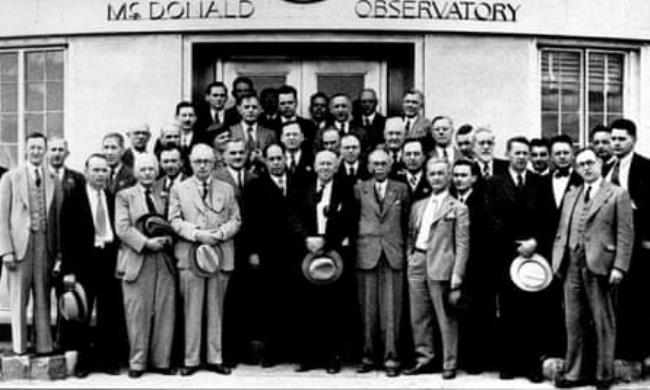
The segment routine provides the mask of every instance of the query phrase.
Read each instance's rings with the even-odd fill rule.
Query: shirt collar
[[[253,128],[253,132],[256,132],[257,130],[257,122],[254,122],[251,124],[248,123],[243,120],[242,119],[241,125],[243,130],[246,131],[247,131],[249,127],[252,128]]]
[[[199,180],[196,176],[193,176],[193,178],[199,187],[203,185],[203,181]],[[209,185],[210,185],[212,180],[212,175],[211,175],[204,181]]]
[[[517,176],[521,174],[523,180],[525,184],[527,180],[527,169],[523,170],[523,172],[519,173],[510,167],[508,169],[510,175],[512,179],[515,184],[517,183]]]
[[[602,186],[603,178],[602,176],[599,178],[594,182],[592,183],[585,183],[585,187],[591,187],[592,191],[591,192],[592,198],[596,191]]]
[[[280,118],[282,123],[291,122],[297,122],[297,115],[292,116],[294,117],[288,118],[287,118],[281,115]]]
[[[624,156],[624,157],[619,159],[620,161],[620,165],[621,167],[626,166],[626,167],[630,165],[632,160],[633,154],[635,153],[631,152]]]
[[[364,115],[363,117],[367,120],[372,123],[373,122],[376,115],[376,112],[371,113],[370,115],[366,116]]]

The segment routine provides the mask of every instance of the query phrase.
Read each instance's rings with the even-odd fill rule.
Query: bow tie
[[[557,168],[554,175],[556,176],[554,177],[568,177],[570,173],[570,169],[568,168]]]

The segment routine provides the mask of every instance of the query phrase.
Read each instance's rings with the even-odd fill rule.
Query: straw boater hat
[[[302,270],[305,277],[311,282],[315,284],[327,284],[335,282],[341,275],[343,270],[343,262],[341,257],[335,250],[329,250],[329,251],[314,253],[308,253],[303,260],[302,265]]]
[[[89,314],[87,300],[85,292],[82,286],[79,282],[75,282],[73,286],[66,287],[66,291],[60,296],[58,304],[59,312],[64,319],[68,321],[84,322]]]
[[[512,263],[510,269],[510,275],[514,284],[522,290],[530,292],[537,292],[543,290],[551,283],[553,276],[552,271],[546,259],[539,254],[535,253],[529,258],[521,256],[517,257]]]

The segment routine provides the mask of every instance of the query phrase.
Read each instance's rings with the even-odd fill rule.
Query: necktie
[[[247,129],[247,135],[248,137],[247,144],[249,152],[250,152],[256,149],[256,143],[254,137],[254,128],[250,125]]]
[[[408,133],[410,129],[410,121],[411,120],[407,119],[405,121],[405,129],[408,136]]]
[[[316,193],[316,202],[319,203],[322,199],[325,183],[320,183]]]
[[[620,160],[617,160],[614,164],[613,166],[611,178],[611,183],[618,185],[620,185]]]
[[[208,194],[209,188],[208,190],[208,185],[207,181],[204,181],[202,185],[202,196],[203,200],[206,200]]]
[[[489,177],[491,174],[490,170],[490,166],[489,162],[484,162],[483,165],[483,177]]]
[[[379,183],[375,183],[375,191],[377,198],[378,202],[381,204],[383,201],[384,197],[381,190],[382,190],[382,185]]]
[[[591,186],[587,186],[585,193],[584,202],[588,204],[591,198]]]
[[[104,237],[107,235],[106,226],[107,219],[107,215],[103,199],[101,190],[97,190],[97,203],[95,221],[95,227],[96,235],[100,237]]]
[[[445,161],[449,162],[449,158],[448,153],[446,148],[444,148],[443,151],[443,157]]]
[[[466,197],[463,195],[459,195],[459,196],[458,200],[462,203],[465,204],[466,202]]]
[[[370,127],[371,123],[370,125],[370,119],[368,117],[364,117],[364,127]]]
[[[219,118],[219,111],[215,111],[213,123],[216,124],[220,124],[221,122]]]
[[[413,190],[415,189],[418,183],[417,177],[415,175],[411,174],[409,174],[409,181],[410,185]]]
[[[349,166],[348,169],[348,175],[351,179],[352,178],[356,175],[355,174],[354,166]]]
[[[38,168],[36,168],[35,171],[35,183],[37,187],[40,187],[41,185],[41,176]]]
[[[107,182],[107,188],[111,191],[113,190],[114,182],[115,171],[114,167],[110,167],[110,173]]]
[[[237,172],[237,183],[240,190],[242,190],[243,186],[243,181],[244,183],[243,176],[243,170],[242,172],[241,170]]]
[[[521,173],[517,174],[517,182],[516,184],[518,189],[521,190],[523,189],[524,185],[523,177]]]
[[[170,190],[173,184],[173,180],[171,177],[167,177],[165,180],[165,182],[164,191],[168,193]]]
[[[290,170],[292,173],[295,172],[297,163],[296,158],[296,154],[295,152],[291,152],[290,157]]]
[[[145,191],[145,199],[147,207],[149,213],[156,213],[156,209],[153,200],[151,191],[148,187]]]
[[[286,196],[286,188],[285,181],[283,176],[279,176],[277,180],[277,184],[283,196]]]

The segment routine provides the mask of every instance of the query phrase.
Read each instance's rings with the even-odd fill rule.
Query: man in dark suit
[[[197,122],[195,127],[200,134],[205,134],[207,129],[212,125],[226,126],[227,123],[236,123],[237,119],[229,112],[224,108],[228,98],[228,89],[224,83],[220,81],[211,82],[205,89],[204,98],[205,103],[197,106]],[[230,113],[231,117],[228,116]]]
[[[122,155],[122,162],[127,166],[133,169],[134,160],[136,155],[147,153],[147,147],[148,143],[151,138],[151,132],[148,124],[144,123],[133,125],[126,131],[131,145]]]
[[[407,232],[406,228],[410,206],[406,184],[388,179],[392,159],[384,149],[376,149],[369,156],[369,168],[372,172],[373,178],[357,184],[354,189],[359,215],[356,249],[356,270],[358,285],[358,294],[361,311],[363,339],[362,358],[356,372],[363,373],[371,371],[378,364],[386,369],[386,376],[393,377],[398,375],[401,362],[399,351],[404,290],[405,249]],[[383,356],[378,356],[376,345],[383,345]]]
[[[195,144],[203,142],[211,146],[211,140],[207,140],[204,132],[204,137],[195,130],[197,120],[196,109],[192,103],[185,101],[181,101],[176,105],[175,112],[175,117],[180,129],[180,135],[179,146],[184,159],[184,165],[186,174],[191,174],[188,158],[190,151]]]
[[[357,135],[361,142],[362,151],[362,155],[367,155],[370,149],[370,145],[366,130],[362,127],[355,127],[352,121],[352,107],[350,98],[347,94],[339,93],[332,96],[330,100],[330,112],[334,120],[329,124],[338,130],[341,137],[350,133]],[[317,130],[314,143],[314,150],[318,151],[323,149],[322,144],[322,134],[325,129],[326,128]]]
[[[529,161],[530,148],[528,139],[521,137],[514,137],[507,142],[507,154],[509,158],[509,168],[505,174],[491,177],[486,184],[486,212],[491,234],[491,258],[498,288],[499,322],[501,334],[500,378],[511,379],[516,375],[526,375],[532,383],[542,381],[540,359],[541,351],[540,338],[530,336],[544,331],[540,326],[540,314],[537,310],[538,296],[519,289],[509,277],[510,263],[519,255],[529,257],[536,251],[540,236],[540,222],[544,216],[540,215],[539,199],[542,179],[526,169]]]
[[[87,315],[81,323],[66,323],[63,338],[65,348],[79,351],[75,375],[79,377],[86,377],[92,368],[102,369],[111,374],[119,374],[121,348],[126,342],[125,326],[119,282],[115,277],[117,241],[113,228],[114,198],[106,188],[110,170],[106,157],[101,154],[93,154],[86,161],[85,167],[86,185],[79,187],[64,200],[61,215],[61,224],[62,272],[64,285],[72,285],[76,281],[82,285],[86,293],[88,304],[88,313],[92,313],[93,308],[96,303],[97,316],[96,331],[91,331],[91,316]]]
[[[352,218],[354,202],[352,189],[333,178],[338,167],[336,154],[328,151],[321,151],[316,156],[314,166],[316,177],[304,182],[304,187],[297,191],[291,202],[292,206],[291,219],[292,231],[298,242],[298,252],[300,261],[308,252],[315,253],[331,250],[339,251],[344,240],[349,238],[354,222]],[[320,285],[312,283],[304,277],[295,293],[301,314],[296,320],[296,334],[299,344],[297,372],[307,371],[319,365],[325,365],[328,374],[337,374],[340,370],[341,340],[345,325],[342,320],[340,305],[345,299],[342,281],[343,275],[339,279],[329,284]],[[343,264],[343,273],[350,272],[351,264]],[[300,272],[300,265],[296,264],[296,272]]]
[[[631,202],[626,190],[602,179],[601,172],[602,163],[591,149],[583,149],[576,154],[577,170],[584,180],[584,185],[572,188],[566,195],[556,236],[554,241],[552,261],[553,271],[563,279],[566,325],[567,344],[564,374],[556,379],[556,387],[563,388],[591,385],[594,378],[597,389],[607,389],[612,385],[614,378],[614,358],[616,338],[616,315],[613,304],[616,287],[628,272],[634,244],[634,235]],[[593,333],[585,328],[593,322]],[[597,360],[592,360],[595,351]]]
[[[250,93],[255,93],[254,85],[251,79],[247,77],[243,76],[239,76],[233,81],[231,94],[235,104],[226,110],[225,116],[227,118],[224,125],[229,127],[241,121],[241,116],[237,107],[236,103],[242,95]]]
[[[69,155],[69,151],[67,141],[60,137],[51,137],[48,141],[48,160],[50,169],[58,178],[62,188],[64,197],[73,192],[75,188],[85,185],[85,179],[83,174],[75,170],[69,168],[64,164]]]
[[[399,118],[406,132],[406,136],[409,138],[419,138],[423,140],[427,154],[433,145],[430,145],[431,135],[431,121],[425,117],[423,112],[424,108],[424,94],[419,89],[410,89],[404,93],[402,104],[402,116],[396,118]]]
[[[259,95],[259,100],[260,108],[258,118],[257,120],[260,125],[271,130],[277,134],[279,123],[278,100],[278,92],[276,88],[270,87],[262,90]]]
[[[455,138],[455,142],[459,155],[457,159],[463,158],[462,159],[473,161],[475,160],[473,138],[473,133],[474,127],[469,124],[464,124],[456,130]]]
[[[296,90],[293,86],[285,85],[278,89],[278,109],[279,115],[276,121],[275,128],[277,131],[277,137],[280,138],[282,125],[288,122],[296,122],[300,127],[304,136],[304,143],[306,146],[311,148],[314,142],[316,131],[316,126],[314,122],[310,120],[297,115],[297,105],[298,103]]]
[[[361,147],[360,142],[357,136],[353,134],[348,134],[341,139],[340,153],[341,159],[341,163],[336,174],[337,179],[344,182],[350,186],[351,188],[359,182],[371,178],[367,166],[360,158]]]
[[[476,162],[481,173],[481,179],[487,179],[492,176],[505,174],[508,170],[509,163],[505,160],[499,159],[494,157],[495,137],[490,129],[483,127],[476,128],[473,133],[474,153],[476,158]]]
[[[246,236],[248,263],[251,268],[257,271],[259,277],[254,289],[264,293],[255,295],[251,306],[246,306],[252,315],[248,318],[260,326],[255,326],[262,347],[260,363],[262,367],[269,367],[284,359],[290,358],[295,347],[290,326],[298,308],[292,305],[292,293],[297,283],[293,266],[296,261],[295,244],[291,239],[291,232],[289,222],[289,196],[295,189],[295,184],[286,170],[286,158],[283,145],[274,143],[266,147],[264,154],[268,172],[249,182],[243,195],[242,217]]]
[[[648,282],[650,275],[650,264],[647,260],[650,256],[650,160],[640,155],[634,151],[637,138],[637,129],[635,123],[627,119],[614,120],[610,125],[612,150],[617,159],[606,178],[613,183],[619,185],[629,193],[632,203],[634,222],[635,239],[632,260],[630,264],[629,276],[620,287],[618,300],[619,322],[617,329],[619,337],[617,341],[618,354],[621,358],[641,360],[650,354],[650,347],[647,341],[641,343],[639,340],[646,340],[645,333],[650,326],[650,313],[638,309],[637,298],[650,293],[650,288]]]
[[[415,138],[413,139],[408,139],[403,143],[402,152],[403,164],[404,168],[394,174],[395,179],[407,184],[410,202],[414,202],[427,197],[431,194],[431,188],[424,171],[424,165],[426,158],[424,154],[423,142],[419,139]]]
[[[385,148],[390,155],[393,161],[391,177],[395,177],[398,172],[402,171],[404,167],[402,151],[402,148],[406,138],[406,132],[400,118],[387,118],[384,132]]]
[[[112,196],[121,190],[129,187],[135,184],[136,180],[133,174],[132,168],[125,165],[122,161],[122,156],[124,152],[124,137],[119,133],[107,133],[102,140],[102,151],[106,157],[107,162],[110,170],[106,188]]]
[[[361,127],[365,129],[368,136],[368,141],[370,145],[370,149],[374,149],[378,145],[384,143],[384,130],[386,118],[380,113],[377,110],[378,100],[376,92],[372,89],[366,88],[359,93],[358,101],[360,110],[360,115],[353,118],[352,125],[356,127]]]
[[[548,176],[551,171],[550,144],[546,139],[542,138],[535,138],[531,140],[531,167],[532,172],[540,176]]]
[[[162,175],[152,186],[152,192],[162,200],[164,204],[163,206],[164,214],[166,217],[168,209],[169,195],[172,187],[185,180],[187,177],[182,171],[182,163],[180,151],[178,147],[172,145],[160,151],[159,162]]]
[[[285,147],[285,152],[287,164],[287,170],[292,179],[297,183],[310,179],[313,174],[313,159],[312,148],[304,144],[304,137],[300,125],[296,122],[287,122],[282,126],[281,133],[281,142]]]

